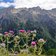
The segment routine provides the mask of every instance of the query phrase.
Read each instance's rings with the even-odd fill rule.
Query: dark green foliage
[[[56,49],[50,49],[47,51],[47,55],[55,55],[56,56]]]
[[[29,49],[30,53],[33,53],[34,52],[34,48],[30,47]]]

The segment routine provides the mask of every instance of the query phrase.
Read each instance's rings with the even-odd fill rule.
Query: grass
[[[17,54],[13,54],[11,53],[8,55],[0,53],[0,56],[38,56],[33,54],[29,54],[23,53],[24,54],[21,53]],[[42,56],[56,56],[54,55],[39,55]]]
[[[7,54],[7,50],[5,48],[1,48],[0,51],[0,56],[37,56],[39,56],[32,53],[22,52],[21,52],[17,54],[13,53],[12,53],[8,51],[8,55]],[[42,56],[56,56],[54,55],[39,55]]]

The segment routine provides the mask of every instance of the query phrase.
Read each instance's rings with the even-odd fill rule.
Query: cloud
[[[8,7],[12,5],[14,5],[14,3],[8,3],[10,2],[4,3],[6,2],[1,2],[0,5],[0,7]]]
[[[29,8],[30,7],[35,7],[39,6],[43,9],[47,9],[48,10],[54,8],[56,8],[56,0],[14,0],[14,2],[12,3],[8,2],[6,3],[4,2],[0,3],[0,6],[6,7],[10,7],[8,6],[13,5],[16,7],[14,8],[20,8],[25,7]],[[4,5],[5,5],[6,6],[4,6]]]
[[[48,10],[49,9],[56,8],[56,0],[48,0],[43,3],[38,5],[40,6],[40,7]]]
[[[34,7],[39,6],[43,9],[47,9],[48,10],[54,8],[56,8],[56,0],[15,0],[15,8],[25,7],[29,8],[30,7]]]

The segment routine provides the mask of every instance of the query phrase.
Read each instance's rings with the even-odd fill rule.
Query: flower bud
[[[35,40],[34,42],[33,40],[31,43],[32,46],[35,46],[36,44]]]

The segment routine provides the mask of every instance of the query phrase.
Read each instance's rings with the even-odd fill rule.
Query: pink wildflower
[[[34,42],[33,40],[31,43],[32,46],[35,46],[36,44],[35,40]]]
[[[8,32],[4,32],[5,35],[9,33]]]
[[[19,30],[19,32],[23,33],[27,31],[24,30]]]
[[[14,34],[14,31],[10,30],[9,33]]]
[[[4,32],[5,36],[8,36],[8,32]]]

